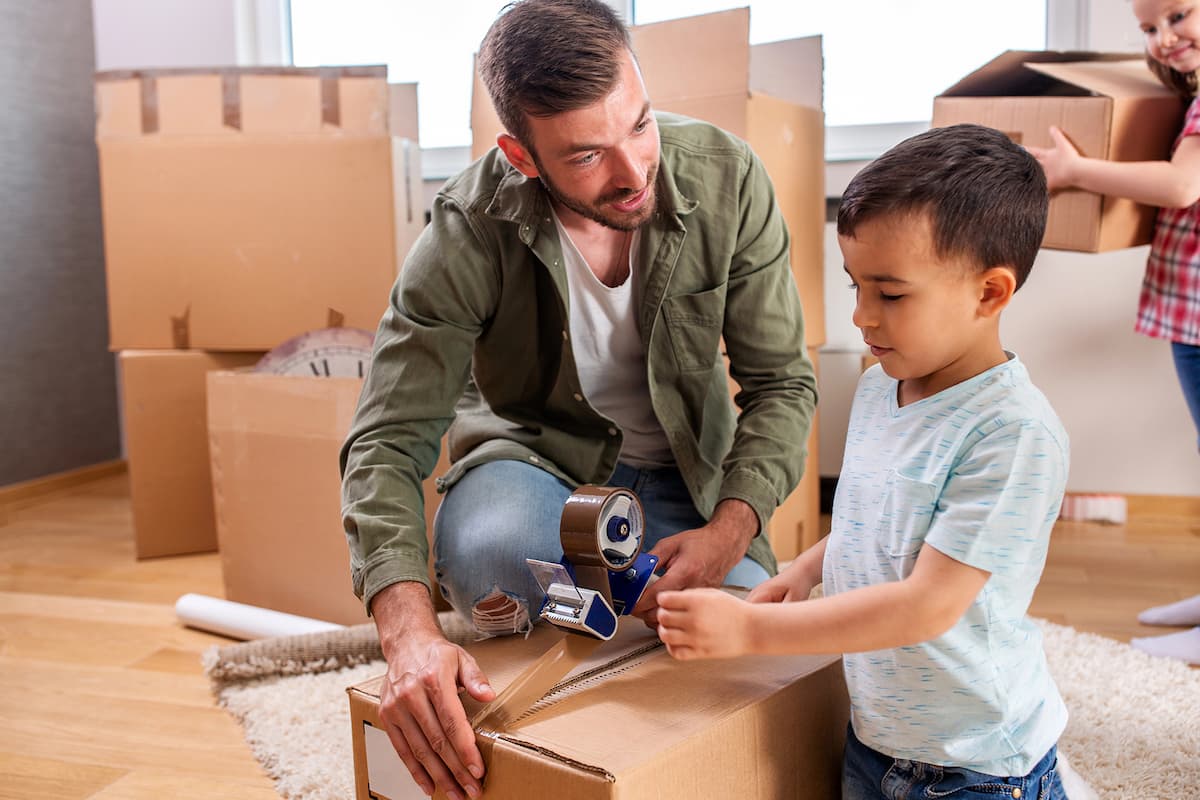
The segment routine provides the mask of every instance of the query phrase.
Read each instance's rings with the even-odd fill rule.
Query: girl
[[[1200,199],[1200,103],[1196,99],[1200,61],[1200,3],[1189,0],[1132,0],[1132,8],[1145,38],[1147,61],[1152,71],[1167,87],[1192,101],[1169,162],[1113,162],[1082,156],[1057,127],[1050,128],[1053,148],[1027,148],[1043,166],[1050,190],[1071,186],[1101,194],[1125,197],[1160,208],[1140,298],[1136,327],[1140,334],[1170,340],[1176,369],[1191,416],[1200,432]],[[1133,640],[1133,645],[1150,653],[1200,663],[1200,626],[1192,630],[1167,636]],[[1175,613],[1159,614],[1167,609],[1152,609],[1138,617],[1148,624],[1200,624],[1200,595],[1169,609]]]

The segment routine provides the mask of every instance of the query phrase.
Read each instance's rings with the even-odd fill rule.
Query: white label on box
[[[407,768],[399,757],[386,734],[382,730],[364,722],[363,726],[368,780],[368,788],[373,795],[388,800],[426,800],[426,795],[412,778]]]

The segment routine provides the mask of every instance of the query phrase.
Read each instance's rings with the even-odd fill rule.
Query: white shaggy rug
[[[1156,659],[1113,640],[1042,621],[1049,663],[1072,716],[1059,749],[1102,800],[1194,800],[1200,796],[1200,672],[1174,660]],[[280,795],[291,800],[346,800],[355,796],[346,687],[383,673],[384,662],[373,661],[331,671],[230,681],[214,672],[215,654],[205,658],[220,703],[242,723],[251,749],[275,781]],[[1085,800],[1090,793],[1067,784],[1073,800]]]

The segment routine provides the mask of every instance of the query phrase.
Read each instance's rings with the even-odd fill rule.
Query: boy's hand
[[[750,653],[751,631],[751,606],[743,600],[716,589],[695,589],[684,591],[664,591],[658,595],[658,634],[673,657],[680,660],[703,658],[728,658]]]
[[[786,570],[758,585],[751,590],[745,599],[751,603],[783,603],[807,600],[816,583],[796,570]]]
[[[1027,150],[1042,166],[1046,176],[1048,188],[1051,191],[1075,185],[1076,165],[1081,157],[1075,147],[1058,127],[1051,125],[1049,132],[1054,145],[1049,148],[1026,146]]]

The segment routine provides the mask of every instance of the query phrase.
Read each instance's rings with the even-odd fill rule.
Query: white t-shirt
[[[667,466],[675,462],[668,440],[655,414],[651,403],[644,350],[636,319],[636,310],[633,295],[635,260],[640,233],[635,232],[630,247],[630,274],[620,286],[608,287],[597,279],[558,218],[553,215],[561,241],[569,293],[569,325],[572,349],[583,393],[594,409],[614,422],[623,433],[620,460],[638,468]]]
[[[855,736],[872,748],[893,757],[1005,776],[1026,775],[1058,739],[1065,727],[1068,713],[1048,670],[1039,630],[1026,613],[1045,563],[1050,534],[1063,498],[1069,458],[1068,437],[1052,408],[1014,355],[1008,361],[931,397],[898,408],[898,382],[876,365],[861,376],[853,403],[842,470],[837,487],[823,570],[825,592],[829,595],[908,577],[924,544],[956,560],[992,573],[980,594],[955,626],[935,640],[911,646],[844,656]]]

